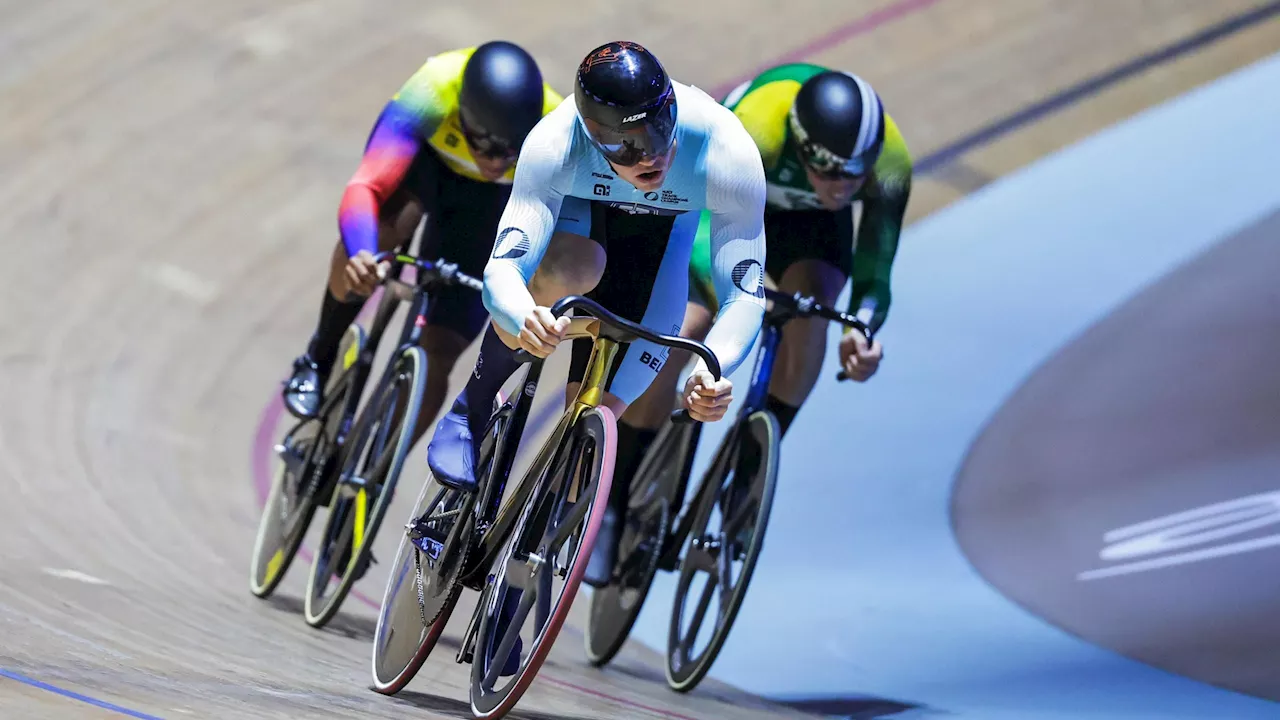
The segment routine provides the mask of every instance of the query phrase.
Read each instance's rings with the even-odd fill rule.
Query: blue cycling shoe
[[[466,492],[475,492],[477,485],[474,470],[476,460],[474,444],[465,409],[456,401],[451,408],[440,420],[428,446],[428,464],[437,481],[450,488]]]

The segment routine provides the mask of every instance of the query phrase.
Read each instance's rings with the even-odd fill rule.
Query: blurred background
[[[366,690],[372,624],[386,574],[376,565],[329,629],[313,632],[299,618],[303,564],[267,604],[246,592],[247,563],[278,422],[277,387],[311,328],[336,230],[337,204],[382,104],[429,55],[499,38],[531,50],[552,87],[566,94],[583,53],[610,39],[635,39],[655,51],[675,78],[719,96],[764,68],[801,59],[857,73],[875,85],[913,152],[916,176],[894,275],[882,371],[865,386],[836,385],[834,360],[787,438],[766,551],[712,681],[685,697],[667,691],[660,670],[674,578],[659,577],[626,655],[606,671],[589,670],[581,653],[581,610],[514,718],[670,717],[1280,718],[1280,530],[1280,242],[1280,2],[1248,0],[887,0],[706,3],[433,3],[302,0],[184,3],[155,0],[0,2],[0,489],[0,717],[467,717],[465,668],[434,657],[402,696],[387,699]],[[419,449],[401,481],[415,493],[425,466]],[[374,555],[393,557],[398,533],[383,531]],[[708,426],[699,467],[724,429]],[[409,512],[403,496],[389,512],[388,529]]]

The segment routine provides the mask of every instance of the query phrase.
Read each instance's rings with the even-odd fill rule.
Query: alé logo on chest
[[[640,191],[629,183],[620,180],[612,175],[594,171],[590,173],[593,180],[591,195],[596,198],[626,199],[631,202],[638,202],[640,197],[647,203],[665,206],[678,206],[690,203],[687,195],[668,188],[663,188],[651,191]]]

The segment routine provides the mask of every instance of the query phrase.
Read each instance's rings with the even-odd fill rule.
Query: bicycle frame
[[[563,450],[570,430],[584,412],[596,407],[602,402],[609,370],[619,350],[619,344],[613,339],[598,336],[598,321],[587,318],[572,321],[567,337],[571,339],[591,337],[594,341],[584,378],[577,395],[565,411],[510,497],[499,507],[506,489],[518,442],[522,435],[537,387],[543,363],[540,359],[532,362],[523,382],[523,389],[509,415],[512,424],[504,435],[502,445],[494,449],[494,461],[476,504],[480,530],[479,552],[467,563],[472,566],[463,570],[464,583],[473,584],[477,573],[487,572],[499,555],[539,480],[550,468],[551,463]],[[579,490],[578,476],[574,473],[568,499],[575,501]]]
[[[421,268],[419,257],[402,253],[389,253],[384,256],[394,262],[392,268],[364,344],[358,356],[350,363],[332,391],[327,394],[316,417],[323,418],[334,412],[340,397],[342,405],[339,423],[325,423],[325,430],[330,442],[330,452],[341,450],[356,418],[356,412],[363,393],[351,393],[346,390],[353,384],[363,389],[366,385],[381,340],[400,302],[408,299],[410,303],[409,313],[401,330],[398,344],[393,352],[393,356],[420,342],[432,296],[428,286],[432,281],[420,281],[411,286],[399,280],[405,265],[416,265],[422,271],[434,271],[436,264],[428,263],[428,268]],[[313,472],[309,482],[314,486],[307,489],[313,492],[319,489],[324,473]],[[385,367],[377,385],[387,380],[396,365],[393,361]],[[301,421],[291,430],[290,434],[314,419]]]
[[[722,466],[727,460],[745,419],[754,413],[766,408],[768,392],[784,325],[792,319],[802,316],[821,317],[830,321],[841,321],[848,324],[851,319],[808,300],[770,290],[767,295],[774,303],[774,308],[767,310],[762,324],[760,344],[747,393],[736,420],[717,450],[716,455],[698,487],[697,494],[706,493],[708,478],[722,476]],[[675,496],[683,504],[660,555],[659,567],[674,567],[677,554],[687,538],[694,520],[693,509],[697,503],[683,503],[692,471],[694,452],[687,452]],[[695,434],[691,439],[690,448],[696,448],[699,435]],[[855,320],[857,328],[866,333],[865,326]]]

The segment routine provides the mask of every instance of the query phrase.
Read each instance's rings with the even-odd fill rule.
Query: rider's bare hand
[[[727,377],[716,380],[707,370],[699,370],[690,375],[685,384],[683,396],[683,404],[693,418],[701,422],[714,422],[723,418],[733,400],[732,391],[732,383]]]
[[[354,256],[349,258],[344,268],[344,277],[350,292],[362,296],[368,296],[373,293],[379,283],[386,275],[389,270],[389,263],[376,263],[373,256],[370,252],[362,250]]]
[[[520,348],[539,358],[544,358],[550,355],[563,339],[570,325],[570,317],[555,318],[548,307],[535,307],[525,318],[517,338]]]

